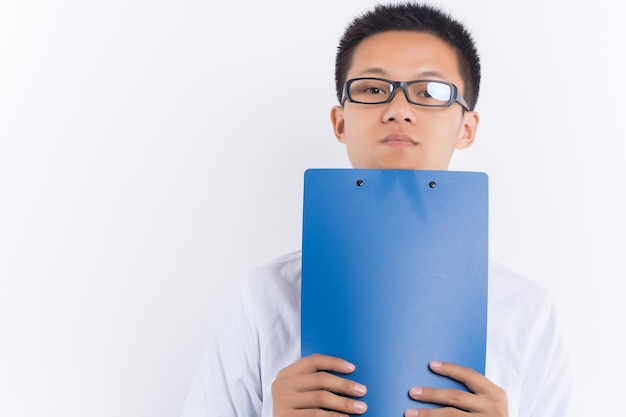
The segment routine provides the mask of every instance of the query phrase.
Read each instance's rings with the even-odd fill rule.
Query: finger
[[[483,375],[471,368],[446,362],[431,361],[429,365],[432,371],[438,374],[449,377],[462,383],[473,393],[478,394],[488,393],[499,388]]]
[[[317,372],[318,371],[332,371],[347,374],[352,373],[355,369],[355,365],[341,358],[331,356],[318,354],[313,354],[297,361],[280,371],[286,376]]]
[[[331,410],[313,409],[298,409],[282,410],[278,410],[274,408],[273,416],[276,417],[350,417],[350,414],[343,412],[335,411]],[[352,415],[361,414],[355,411],[351,413]]]
[[[287,386],[291,391],[300,392],[325,390],[345,395],[357,397],[361,397],[365,395],[367,391],[365,386],[354,381],[324,372],[315,372],[317,373],[293,376],[289,376],[277,381],[279,384]]]
[[[506,392],[487,378],[471,368],[444,362],[434,361],[430,363],[430,369],[439,374],[456,380],[464,384],[470,392],[459,390],[423,388],[420,393],[418,389],[412,389],[414,397],[421,397],[426,400],[440,404],[453,406],[474,413],[485,413],[489,415],[505,415],[508,407],[508,402]]]
[[[418,409],[409,409],[404,412],[404,417],[467,417],[468,414],[464,411],[454,408],[447,407],[443,408],[434,408],[430,409],[426,408]]]
[[[422,402],[454,407],[458,409],[470,412],[480,409],[480,398],[473,394],[461,390],[448,388],[413,387],[409,391],[409,396],[413,399]]]
[[[363,414],[367,409],[367,404],[362,401],[349,398],[342,396],[323,390],[305,392],[298,396],[298,404],[293,404],[293,408],[298,409],[312,409],[319,408],[328,410],[332,410],[337,412],[351,414]]]
[[[297,409],[295,410],[290,410],[283,412],[274,410],[273,417],[350,417],[350,414],[331,410],[313,409]],[[353,415],[361,414],[356,412],[350,413]]]
[[[310,391],[300,393],[296,392],[283,393],[279,395],[273,396],[274,402],[274,417],[280,417],[311,416],[318,417],[322,416],[327,417],[341,415],[354,415],[363,414],[367,409],[367,404],[359,400],[343,396],[324,390]]]

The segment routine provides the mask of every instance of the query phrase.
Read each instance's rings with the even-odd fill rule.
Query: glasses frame
[[[395,81],[382,78],[372,77],[359,77],[345,81],[342,96],[342,105],[345,104],[346,100],[355,103],[372,105],[373,104],[384,104],[392,101],[398,89],[402,89],[408,102],[415,105],[426,107],[449,107],[457,101],[465,110],[469,111],[470,109],[468,104],[460,93],[458,88],[452,83],[444,81],[424,79],[408,81]],[[416,102],[410,99],[407,90],[410,85],[424,82],[434,82],[447,85],[451,88],[451,95],[449,100],[447,103],[431,105]],[[355,81],[359,81],[360,80],[371,80],[382,81],[388,83],[392,86],[391,94],[383,101],[373,103],[360,101],[352,99],[349,93],[350,85]]]

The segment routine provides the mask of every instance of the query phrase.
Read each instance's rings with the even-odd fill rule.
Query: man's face
[[[362,104],[346,101],[343,107],[335,106],[331,111],[331,119],[337,139],[345,144],[351,164],[355,168],[402,169],[422,169],[443,170],[447,169],[454,150],[469,147],[473,142],[478,122],[478,113],[471,111],[464,112],[459,102],[449,107],[425,107],[412,104],[407,101],[403,91],[399,89],[391,102],[380,104]],[[404,31],[391,31],[374,35],[363,40],[354,51],[352,64],[347,73],[347,79],[362,77],[377,77],[397,81],[408,81],[422,79],[442,80],[453,83],[463,92],[464,86],[458,67],[457,53],[447,43],[430,34]]]

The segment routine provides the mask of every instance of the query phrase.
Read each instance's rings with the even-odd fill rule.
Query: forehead
[[[378,76],[400,81],[405,81],[417,79],[424,77],[440,79],[452,82],[462,88],[462,80],[459,69],[458,58],[456,50],[439,38],[429,33],[408,31],[390,31],[380,33],[367,37],[355,48],[347,75],[347,79],[365,76]]]

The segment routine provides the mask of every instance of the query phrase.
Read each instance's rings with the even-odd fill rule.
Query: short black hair
[[[481,74],[480,59],[473,38],[464,25],[445,12],[431,5],[409,2],[395,4],[377,5],[374,9],[364,13],[353,20],[346,29],[339,43],[336,56],[335,73],[336,90],[338,101],[342,102],[343,88],[352,59],[355,48],[367,37],[380,33],[390,31],[410,31],[427,33],[437,37],[451,46],[457,53],[458,57],[460,74],[465,84],[463,94],[470,108],[474,109],[478,98]]]

